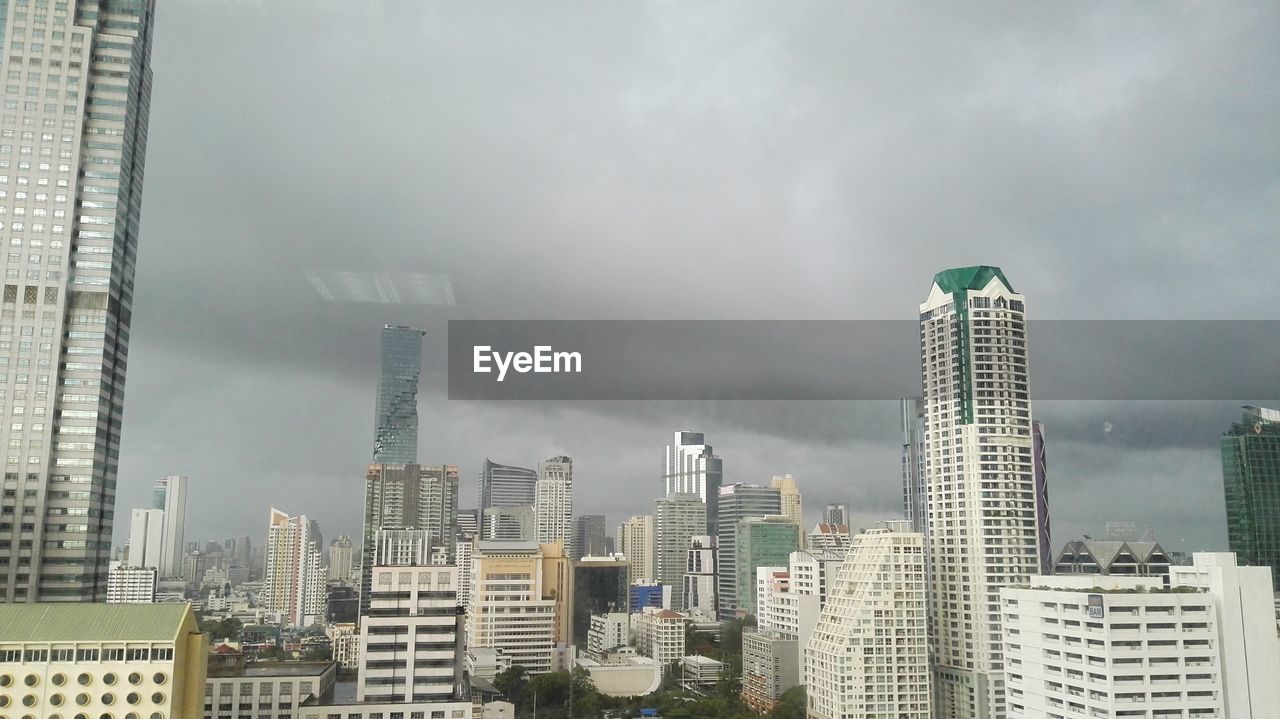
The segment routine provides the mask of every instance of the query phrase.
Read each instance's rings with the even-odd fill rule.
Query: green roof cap
[[[191,606],[185,603],[130,604],[58,603],[0,604],[0,642],[141,641],[174,641]]]
[[[1011,292],[1015,291],[999,267],[983,265],[950,269],[937,273],[934,278],[934,283],[938,285],[940,289],[947,293],[953,293],[965,290],[980,290],[986,286],[992,278],[998,278]]]

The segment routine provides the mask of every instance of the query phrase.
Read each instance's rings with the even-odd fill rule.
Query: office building
[[[462,617],[458,610],[458,568],[450,566],[375,566],[372,572],[372,588],[368,613],[360,618],[359,667],[356,697],[357,702],[422,702],[451,700],[462,679]]]
[[[808,537],[806,547],[819,551],[847,552],[852,540],[848,525],[819,524],[814,526]]]
[[[718,564],[717,597],[721,619],[734,618],[738,600],[738,570],[735,557],[736,553],[738,522],[748,517],[777,516],[781,509],[781,498],[779,489],[750,484],[740,483],[720,487],[717,503],[718,525],[717,545],[718,549]]]
[[[628,589],[630,611],[634,613],[645,607],[664,608],[670,609],[673,605],[673,590],[671,586],[658,583],[632,583]]]
[[[632,639],[637,652],[644,656],[652,658],[660,667],[666,667],[681,660],[685,652],[685,628],[686,616],[673,610],[645,607],[638,612],[631,615]]]
[[[333,700],[337,663],[330,661],[247,661],[241,651],[220,647],[208,655],[208,677],[205,683],[203,719],[220,719],[230,716],[252,716],[256,719],[297,719],[304,708],[328,703]],[[197,715],[193,714],[173,714],[174,719]]]
[[[606,541],[605,522],[605,515],[579,515],[573,519],[573,550],[570,555],[575,559],[592,556],[603,556],[609,554]]]
[[[1221,450],[1229,548],[1246,565],[1271,567],[1276,592],[1280,592],[1280,410],[1247,406],[1240,421],[1234,423],[1221,441]]]
[[[656,579],[656,570],[654,562],[654,515],[644,515],[642,516],[633,516],[618,525],[616,551],[626,557],[630,563],[631,571],[629,582],[647,581]]]
[[[533,541],[536,534],[536,522],[534,506],[530,505],[492,507],[482,510],[482,530],[486,539],[502,541]]]
[[[756,571],[758,567],[785,565],[791,554],[800,548],[800,527],[785,516],[767,516],[763,517],[748,517],[739,521],[736,534],[735,559],[737,578],[735,584],[738,593],[734,610],[756,615]]]
[[[767,714],[773,710],[784,692],[800,684],[800,655],[795,636],[768,629],[744,632],[742,639],[742,699],[746,706],[757,713]]]
[[[572,563],[573,570],[572,589],[572,620],[570,643],[581,648],[586,647],[588,632],[594,615],[629,611],[629,587],[627,581],[629,566],[625,559],[613,557],[587,557]]]
[[[1172,562],[1167,554],[1157,542],[1148,540],[1102,540],[1084,539],[1067,542],[1053,563],[1053,575],[1087,574],[1096,575],[1167,576]]]
[[[804,527],[802,498],[793,475],[788,474],[772,477],[770,486],[780,491],[780,515],[788,518],[799,527]],[[804,538],[801,534],[800,541],[803,549]]]
[[[947,270],[936,275],[927,300],[919,307],[926,432],[926,462],[930,592],[937,710],[942,717],[1004,717],[999,588],[1025,584],[1040,564],[1024,296],[1017,294],[999,268],[982,266]]]
[[[598,659],[604,656],[608,651],[627,644],[630,632],[630,614],[625,611],[620,611],[590,615],[586,646],[586,650],[588,654]]]
[[[172,578],[181,576],[185,542],[185,524],[188,477],[178,475],[169,475],[157,480],[152,489],[153,509],[163,511],[163,524],[161,558],[158,566],[159,574],[162,578]]]
[[[417,463],[418,428],[417,396],[421,365],[421,347],[424,331],[408,327],[385,325],[381,335],[381,375],[377,395],[373,464],[406,465]]]
[[[127,561],[129,565],[137,567],[150,567],[158,570],[163,562],[164,544],[164,511],[156,509],[132,509],[131,516]]]
[[[189,604],[43,604],[0,606],[0,713],[16,717],[124,716],[122,706],[144,717],[198,717],[203,697],[207,641]]]
[[[723,478],[723,464],[721,458],[715,455],[711,446],[706,443],[703,433],[677,430],[674,434],[673,444],[667,446],[664,453],[661,477],[662,486],[661,490],[664,497],[679,494],[695,494],[706,507],[706,528],[697,534],[717,535],[717,510],[716,500]]]
[[[461,509],[456,511],[456,528],[457,538],[465,534],[470,535],[479,535],[480,519],[481,513],[479,509]]]
[[[362,592],[367,591],[373,561],[374,543],[379,530],[421,530],[427,533],[429,547],[440,547],[447,557],[453,553],[455,546],[459,469],[454,465],[373,464],[368,466],[365,479],[365,496],[362,547],[360,562]],[[361,599],[362,613],[367,607],[367,602]]]
[[[850,525],[850,516],[847,504],[829,504],[824,507],[821,518],[820,524],[831,525]]]
[[[477,676],[476,657],[483,657],[482,649],[498,650],[506,662],[524,667],[527,672],[534,675],[562,669],[572,620],[571,589],[571,568],[561,546],[522,542],[478,541],[474,550],[470,607],[466,614],[467,672]]]
[[[485,458],[480,475],[479,500],[479,508],[481,520],[481,539],[509,539],[502,537],[494,536],[488,522],[484,521],[489,509],[507,507],[533,507],[536,501],[536,485],[538,473],[536,469],[500,464]],[[533,534],[523,538],[529,541],[533,540]]]
[[[1280,688],[1274,680],[1280,671],[1280,643],[1273,630],[1275,615],[1268,567],[1236,567],[1233,554],[1196,554],[1194,566],[1172,568],[1168,590],[1159,577],[1107,576],[1035,576],[1029,586],[1001,590],[1010,719],[1064,715],[1123,717],[1228,717],[1235,719],[1273,717],[1280,700]]]
[[[921,397],[905,397],[900,400],[901,473],[903,484],[903,495],[904,517],[911,522],[915,531],[928,536],[927,479],[925,470],[926,456],[925,440],[926,428],[925,399]]]
[[[1,202],[11,220],[0,231],[9,252],[2,261],[6,280],[0,298],[0,359],[12,374],[13,391],[0,396],[0,412],[9,419],[1,425],[0,443],[8,447],[5,489],[14,490],[13,515],[0,522],[0,555],[26,559],[0,566],[0,602],[103,602],[107,592],[117,473],[150,99],[154,3],[87,1],[36,5],[33,24],[26,22],[29,8],[8,2],[0,11],[0,66],[10,79],[5,91],[4,134],[18,137],[13,170],[0,177],[7,198]]]
[[[107,603],[114,604],[144,604],[156,602],[157,570],[153,567],[134,566],[114,561],[109,569]]]
[[[654,526],[654,567],[657,581],[672,590],[672,606],[681,609],[685,608],[684,579],[688,552],[692,537],[704,535],[706,525],[706,505],[697,495],[676,493],[659,499],[655,502]]]
[[[558,456],[539,463],[534,512],[536,525],[535,535],[538,542],[544,544],[559,542],[568,550],[572,550],[573,482],[572,459],[567,456]]]
[[[689,548],[686,553],[683,596],[683,606],[686,612],[696,618],[714,618],[717,614],[716,590],[717,572],[717,541],[715,537],[704,535],[691,537]]]
[[[827,600],[804,649],[804,681],[808,687],[806,716],[812,719],[889,716],[899,719],[930,719],[930,674],[926,615],[925,540],[905,519],[886,522],[855,537],[854,542],[828,592]]]
[[[330,543],[329,551],[328,576],[329,581],[344,584],[351,583],[353,576],[355,548],[351,538],[346,535],[341,535]]]
[[[271,508],[266,549],[266,567],[260,600],[265,610],[279,615],[282,623],[288,626],[308,626],[325,618],[326,586],[327,576],[322,567],[322,542],[317,523],[303,515],[291,517],[277,509]]]

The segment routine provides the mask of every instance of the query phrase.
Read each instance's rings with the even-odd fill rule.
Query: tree
[[[805,685],[800,685],[786,690],[780,698],[777,704],[769,714],[769,719],[805,719],[806,713],[807,694]]]
[[[239,641],[243,627],[241,620],[231,617],[219,620],[206,617],[200,620],[201,631],[210,636],[211,641]]]
[[[528,682],[525,667],[518,665],[514,665],[495,676],[493,683],[495,688],[509,701],[518,706],[522,705]]]
[[[300,658],[304,661],[326,661],[332,659],[331,650],[325,647],[313,647],[305,650]]]

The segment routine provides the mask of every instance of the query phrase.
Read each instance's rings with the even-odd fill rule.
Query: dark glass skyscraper
[[[1234,423],[1221,441],[1224,487],[1229,547],[1237,556],[1241,565],[1268,566],[1272,569],[1272,578],[1276,590],[1280,592],[1280,411],[1255,407],[1246,407],[1241,421]]]
[[[417,461],[418,422],[417,405],[418,384],[421,368],[421,345],[424,331],[408,327],[385,325],[381,337],[381,355],[382,371],[378,391],[375,425],[375,442],[373,464],[411,464]]]

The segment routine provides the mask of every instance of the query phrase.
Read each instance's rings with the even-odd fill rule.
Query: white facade
[[[848,525],[818,524],[810,532],[806,541],[806,547],[818,551],[826,551],[847,552],[852,540]]]
[[[663,497],[678,494],[695,494],[708,508],[708,525],[704,533],[713,531],[714,505],[722,479],[722,460],[715,455],[711,446],[705,443],[704,435],[698,432],[678,431],[674,433],[673,443],[665,448],[662,470],[662,485]]]
[[[997,719],[1004,716],[999,593],[1003,586],[1022,586],[1039,568],[1032,430],[1026,338],[1024,296],[1015,292],[997,267],[972,267],[943,271],[936,276],[928,298],[919,308],[925,416],[925,463],[931,575],[930,600],[934,646],[935,685],[940,716]]]
[[[472,574],[473,570],[472,563],[473,552],[475,545],[475,534],[470,534],[455,542],[455,558],[458,569],[458,605],[462,607],[468,607],[471,600]]]
[[[756,568],[755,585],[757,626],[761,629],[779,629],[782,622],[780,614],[783,609],[778,600],[782,594],[789,592],[790,578],[788,567],[776,566],[762,566]]]
[[[171,578],[181,576],[185,537],[185,521],[188,477],[171,474],[158,480],[153,487],[153,508],[162,510],[164,523],[160,562],[158,566],[160,577]]]
[[[925,545],[922,534],[908,531],[909,523],[897,519],[858,535],[828,593],[828,598],[804,650],[804,679],[808,687],[806,715],[812,719],[864,719],[889,716],[899,719],[930,719],[930,682],[926,612]]]
[[[153,567],[130,566],[122,563],[113,562],[109,570],[108,579],[107,603],[122,603],[135,604],[156,602],[157,570]]]
[[[398,566],[372,568],[372,587],[368,613],[361,617],[359,644],[360,657],[356,699],[360,702],[410,702],[443,701],[453,697],[455,683],[460,680],[461,660],[457,595],[458,568],[450,566]]]
[[[147,567],[159,569],[162,562],[164,521],[164,511],[156,509],[133,509],[131,515],[127,563],[136,567]]]
[[[531,675],[559,669],[559,623],[567,620],[559,615],[560,607],[550,590],[557,578],[543,574],[547,564],[542,547],[535,543],[494,541],[481,541],[476,544],[472,560],[471,601],[466,613],[467,670],[474,675],[498,664],[523,666]],[[568,572],[568,561],[562,561],[563,571]],[[491,654],[483,649],[498,650]]]
[[[327,628],[327,633],[331,641],[332,657],[339,667],[345,670],[355,670],[359,668],[361,663],[360,642],[360,636],[355,623],[331,623]]]
[[[261,599],[266,609],[280,616],[283,623],[289,626],[308,626],[314,622],[323,619],[327,600],[326,589],[326,574],[322,567],[322,550],[318,543],[318,533],[315,523],[304,515],[292,517],[272,507],[266,547],[265,572]]]
[[[631,569],[629,583],[635,583],[644,580],[652,580],[656,578],[654,562],[654,515],[643,515],[633,516],[618,525],[616,536],[616,550],[628,559]]]
[[[685,615],[672,610],[647,607],[639,613],[631,615],[631,632],[634,645],[640,654],[650,657],[661,667],[680,661],[685,652]]]
[[[690,547],[687,552],[684,580],[684,608],[689,614],[703,617],[715,617],[717,611],[716,592],[718,557],[717,537],[701,534],[690,539]]]
[[[602,656],[608,650],[627,644],[630,633],[630,616],[624,612],[595,614],[590,617],[590,625],[588,633],[587,649],[590,654],[598,658]]]
[[[573,507],[573,469],[571,457],[561,456],[539,463],[535,494],[535,536],[538,543],[547,544],[559,541],[565,548],[571,544]]]

